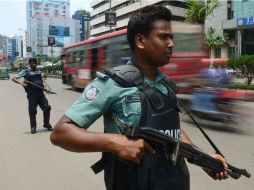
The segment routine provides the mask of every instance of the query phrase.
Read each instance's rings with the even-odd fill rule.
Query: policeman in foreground
[[[27,94],[29,115],[30,119],[31,133],[34,134],[37,132],[36,129],[37,124],[36,122],[37,106],[39,105],[41,109],[43,112],[43,119],[44,125],[42,126],[50,131],[52,130],[52,126],[50,124],[50,113],[51,107],[48,103],[48,101],[45,96],[43,90],[27,84],[27,83],[17,80],[23,77],[26,80],[42,87],[48,90],[48,86],[45,82],[42,76],[42,72],[38,69],[36,68],[37,66],[37,60],[34,58],[30,58],[28,61],[30,68],[21,71],[18,75],[13,77],[12,80],[13,81],[18,84],[22,85],[24,87]]]
[[[65,113],[63,117],[59,120],[51,134],[50,138],[52,143],[67,150],[77,152],[102,152],[102,159],[92,167],[96,173],[103,169],[105,174],[105,182],[107,190],[189,190],[189,174],[187,166],[184,159],[179,159],[178,163],[175,165],[166,160],[162,150],[152,146],[147,142],[142,139],[133,139],[124,135],[125,127],[151,127],[186,143],[192,143],[184,131],[180,129],[179,110],[176,95],[175,97],[176,89],[174,83],[158,70],[162,66],[169,62],[172,53],[173,43],[173,35],[171,27],[172,14],[166,7],[151,5],[143,8],[132,15],[128,24],[127,38],[133,54],[132,64],[106,69],[104,74],[97,72],[97,78],[92,81],[85,89],[83,93],[79,98]],[[97,120],[102,115],[104,119],[104,129],[105,133],[93,132],[87,131],[88,127]],[[217,173],[206,171],[209,175],[215,179],[226,179],[228,176],[226,172],[219,172]],[[226,169],[227,165],[226,161],[219,154],[211,154],[212,157],[221,161]]]

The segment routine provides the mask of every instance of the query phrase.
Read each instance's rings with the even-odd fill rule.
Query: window
[[[229,57],[231,58],[235,57],[235,47],[229,47]]]
[[[215,52],[215,58],[221,58],[221,48],[215,48],[214,54]]]

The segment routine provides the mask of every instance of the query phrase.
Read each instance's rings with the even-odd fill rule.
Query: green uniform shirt
[[[16,76],[17,79],[24,77],[26,74],[26,70],[21,70]]]
[[[118,84],[112,79],[108,76],[101,73],[97,72],[97,78],[92,81],[87,86],[84,90],[82,94],[76,102],[66,111],[65,115],[78,125],[83,128],[87,128],[99,118],[103,115],[104,117],[104,128],[105,132],[112,133],[122,133],[122,131],[112,120],[112,114],[120,121],[125,124],[128,125],[138,126],[140,118],[141,110],[141,103],[139,97],[139,91],[137,87],[122,87]],[[165,77],[161,72],[157,72],[156,79],[153,81],[145,80],[150,86],[155,87],[167,96],[168,91],[165,86],[161,83],[161,79]]]

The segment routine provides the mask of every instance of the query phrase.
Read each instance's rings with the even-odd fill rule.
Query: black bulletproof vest
[[[26,75],[24,77],[25,80],[32,82],[38,85],[43,87],[43,82],[41,72],[39,69],[31,70],[33,69],[27,69],[26,71]],[[26,88],[26,92],[29,93],[35,93],[42,92],[42,90],[38,88],[34,87],[30,85],[29,84]]]
[[[149,87],[145,85],[138,87],[141,91],[141,107],[142,105],[141,119],[139,127],[150,127],[158,130],[174,138],[180,139],[180,124],[178,111],[179,111],[177,99],[175,95],[175,85],[167,79],[162,79],[161,83],[162,82],[168,91],[168,95],[165,95],[155,88]],[[187,167],[183,160],[178,163],[178,165],[174,166],[172,164],[169,160],[166,159],[165,151],[155,147],[153,148],[157,151],[155,155],[145,153],[141,164],[136,167],[136,171],[137,185],[139,190],[168,190],[166,189],[175,190],[189,190],[189,175]]]
[[[103,157],[105,164],[104,168],[106,186],[108,190],[189,190],[189,174],[187,166],[183,160],[175,166],[168,160],[166,159],[164,151],[155,147],[156,152],[155,156],[147,153],[146,152],[141,163],[137,166],[128,162],[121,160],[115,155],[111,153],[103,153]],[[106,73],[113,79],[121,85],[126,87],[135,86],[140,90],[141,104],[141,117],[139,127],[150,127],[158,130],[172,137],[179,139],[180,137],[180,124],[178,112],[179,111],[177,99],[175,95],[176,91],[176,87],[173,82],[172,82],[167,79],[163,79],[161,81],[168,90],[168,94],[165,95],[155,88],[151,87],[143,81],[142,73],[133,65],[125,65],[105,70]]]

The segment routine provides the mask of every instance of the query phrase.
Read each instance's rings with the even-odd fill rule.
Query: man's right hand
[[[139,164],[143,157],[145,152],[146,151],[151,154],[155,154],[155,150],[152,147],[152,146],[142,139],[131,139],[123,135],[116,135],[115,138],[112,138],[113,142],[114,140],[113,147],[114,151],[120,158],[134,162],[135,164]]]
[[[28,85],[26,83],[22,82],[23,83],[19,83],[24,87],[27,87]]]

